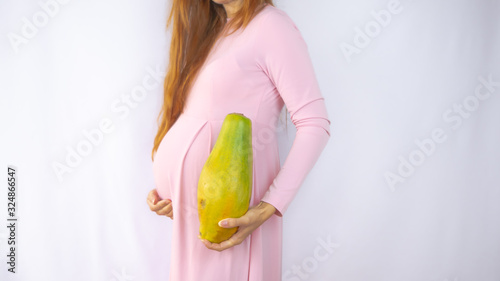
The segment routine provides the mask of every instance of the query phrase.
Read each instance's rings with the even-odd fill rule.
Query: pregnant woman
[[[305,41],[291,18],[269,0],[173,0],[168,24],[173,23],[168,72],[165,79],[163,108],[159,116],[159,127],[153,150],[153,168],[156,187],[148,195],[147,200],[150,210],[173,219],[172,231],[170,281],[280,281],[282,269],[282,218],[305,178],[316,162],[330,137],[330,122]],[[237,232],[228,240],[215,244],[199,238],[199,222],[197,204],[197,187],[202,168],[215,144],[224,119],[228,113],[240,113],[252,120],[253,160],[253,185],[249,211],[240,218],[227,218],[218,223],[223,227],[239,227]],[[292,147],[281,168],[276,130],[280,113],[285,105],[297,130]]]

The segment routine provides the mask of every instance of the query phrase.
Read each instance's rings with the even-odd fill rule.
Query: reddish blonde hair
[[[241,28],[245,28],[250,22],[262,9],[267,4],[274,6],[272,0],[245,0],[241,8],[226,25],[227,14],[223,6],[210,0],[173,0],[166,27],[170,27],[173,22],[172,35],[169,54],[169,63],[164,83],[164,100],[162,108],[157,119],[159,125],[152,152],[152,161],[163,138],[183,111],[189,90],[199,70],[203,64],[216,40],[222,35],[229,35]],[[228,29],[233,32],[227,33]]]

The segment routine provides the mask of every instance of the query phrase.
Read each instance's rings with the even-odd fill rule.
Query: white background
[[[388,0],[314,1],[282,0],[274,3],[293,19],[307,42],[332,123],[332,138],[284,217],[283,280],[388,281],[500,281],[500,84],[492,81],[487,88],[480,80],[500,81],[500,0]],[[157,127],[156,120],[162,101],[162,72],[166,66],[170,38],[165,26],[169,3],[165,1],[70,0],[52,7],[50,16],[41,7],[50,0],[32,1],[1,0],[0,5],[0,109],[2,190],[0,194],[0,280],[92,280],[115,281],[168,280],[171,220],[152,213],[146,204],[146,195],[154,186],[151,151]],[[7,272],[7,165],[17,166],[17,262],[15,275]],[[101,124],[106,132],[90,146],[89,155],[71,158],[72,152],[88,140],[83,132],[95,132]],[[289,119],[289,136],[280,135],[282,162],[292,144],[295,129]],[[53,165],[67,166],[69,170],[58,177]],[[139,91],[145,78],[151,86],[141,96]],[[391,187],[385,176],[390,173],[396,179]]]

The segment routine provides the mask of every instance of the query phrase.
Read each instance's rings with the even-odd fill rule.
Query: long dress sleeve
[[[271,204],[276,208],[276,215],[282,216],[295,196],[299,188],[316,162],[327,143],[330,136],[330,124],[323,96],[320,91],[306,43],[297,27],[285,12],[266,17],[262,22],[265,26],[255,41],[255,48],[258,64],[271,80],[290,113],[291,119],[297,130],[291,149],[283,165],[267,191],[261,200]]]

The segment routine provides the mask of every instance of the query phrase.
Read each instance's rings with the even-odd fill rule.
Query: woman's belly
[[[179,191],[185,184],[182,178],[193,178],[197,174],[193,174],[194,170],[193,163],[204,163],[210,151],[211,142],[209,121],[203,119],[195,118],[189,115],[181,114],[176,122],[167,133],[164,137],[159,146],[153,162],[153,169],[156,187],[158,193],[161,199],[170,199],[174,202],[179,195]],[[185,166],[186,161],[190,162],[190,166]]]

